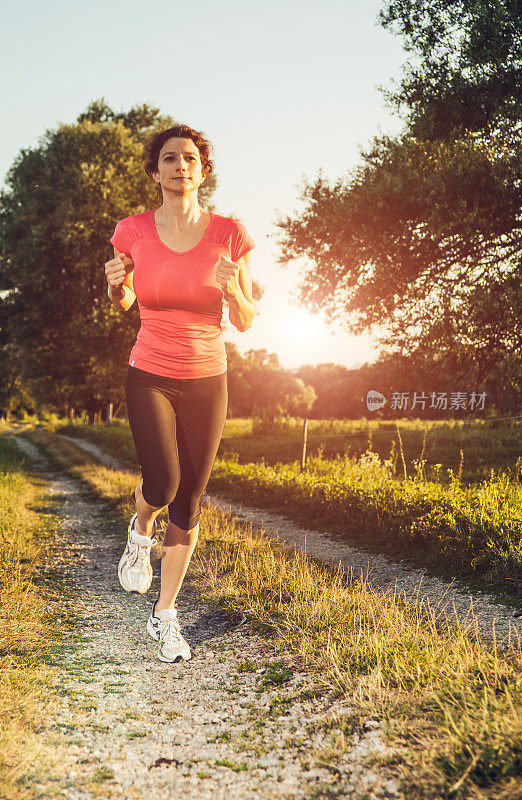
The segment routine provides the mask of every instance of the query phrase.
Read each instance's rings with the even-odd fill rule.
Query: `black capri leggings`
[[[168,505],[169,520],[185,531],[195,527],[201,515],[201,504],[216,456],[226,420],[228,397],[227,372],[211,377],[182,379],[159,376],[128,365],[125,387],[128,418],[143,478],[142,491],[145,501],[156,508]]]

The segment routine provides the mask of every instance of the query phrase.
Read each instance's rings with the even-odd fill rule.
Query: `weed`
[[[258,669],[258,665],[254,662],[250,660],[247,660],[243,662],[239,662],[237,667],[238,673],[247,672],[254,672]]]
[[[219,766],[224,766],[229,768],[236,772],[244,771],[248,771],[248,765],[243,762],[238,764],[227,759],[215,759],[214,763]]]
[[[172,711],[166,711],[165,713],[165,717],[170,720],[181,717],[183,717],[183,713],[180,711],[174,710],[170,710]]]
[[[143,717],[143,715],[135,711],[130,710],[126,710],[125,712],[125,716],[120,721],[125,722],[129,720],[141,720]]]
[[[95,783],[101,783],[110,780],[114,779],[114,773],[112,769],[105,767],[100,767],[95,770],[92,780]]]
[[[292,679],[294,673],[292,669],[286,666],[283,660],[272,663],[266,661],[266,671],[259,681],[261,685],[266,687],[282,685]]]
[[[213,738],[207,739],[207,743],[223,742],[227,742],[231,740],[231,735],[229,731],[224,731],[215,735]]]

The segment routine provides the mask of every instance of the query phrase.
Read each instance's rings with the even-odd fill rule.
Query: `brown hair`
[[[178,124],[164,130],[155,132],[146,141],[144,147],[144,165],[146,173],[151,177],[153,172],[158,172],[158,162],[159,154],[164,143],[169,139],[173,137],[182,138],[190,138],[198,148],[204,176],[210,176],[213,172],[214,168],[214,164],[210,156],[212,145],[208,139],[201,133],[184,124]]]

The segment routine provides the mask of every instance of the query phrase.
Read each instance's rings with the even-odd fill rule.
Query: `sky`
[[[298,195],[304,180],[313,181],[320,171],[331,183],[360,164],[360,152],[376,134],[397,134],[403,124],[387,107],[378,86],[391,87],[407,57],[400,38],[378,25],[377,16],[385,0],[262,0],[199,0],[195,3],[158,0],[150,6],[135,0],[94,0],[82,3],[58,0],[16,2],[5,0],[1,4],[2,42],[0,54],[2,125],[0,129],[0,178],[4,183],[7,171],[22,148],[34,148],[45,131],[75,120],[93,100],[103,99],[116,113],[146,103],[206,134],[213,144],[218,186],[212,201],[218,214],[240,218],[257,245],[251,255],[251,275],[265,289],[252,328],[240,334],[224,316],[226,340],[234,341],[242,354],[252,348],[275,352],[286,369],[329,361],[351,367],[375,360],[379,347],[372,335],[353,337],[339,327],[328,328],[321,314],[313,315],[294,300],[304,263],[279,264],[277,216],[298,214],[305,205]]]

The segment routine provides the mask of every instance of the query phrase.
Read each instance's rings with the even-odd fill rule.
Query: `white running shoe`
[[[153,606],[152,611],[147,622],[147,631],[152,638],[159,641],[158,658],[165,662],[173,662],[180,657],[186,660],[191,659],[191,654],[190,647],[182,635],[177,613],[177,608],[171,609],[165,609],[155,612],[156,600]]]
[[[128,537],[126,547],[118,566],[118,575],[121,586],[127,591],[135,591],[139,593],[145,593],[150,587],[152,580],[152,567],[150,563],[150,551],[153,545],[157,543],[156,534],[156,520],[154,524],[154,534],[150,537],[139,534],[136,529],[137,514],[134,514],[128,528]]]

